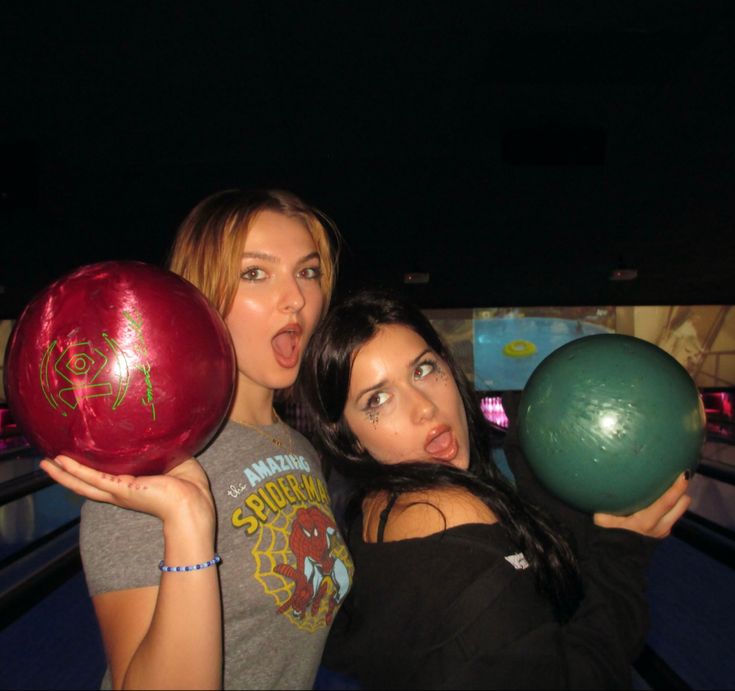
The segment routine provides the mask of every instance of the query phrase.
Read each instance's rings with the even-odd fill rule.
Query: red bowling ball
[[[49,457],[63,453],[93,468],[115,474],[151,475],[163,473],[201,450],[211,440],[228,411],[234,389],[235,357],[229,333],[219,314],[192,284],[171,272],[141,262],[111,261],[82,267],[49,286],[26,307],[17,322],[8,345],[5,368],[7,401],[13,416],[29,442]]]

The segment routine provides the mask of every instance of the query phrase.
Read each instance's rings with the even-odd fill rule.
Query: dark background
[[[78,265],[106,259],[138,259],[163,264],[177,225],[199,199],[221,188],[277,185],[293,190],[334,218],[345,237],[340,292],[366,282],[400,289],[423,307],[606,304],[691,304],[732,302],[735,244],[735,3],[682,0],[596,2],[302,2],[222,3],[4,3],[0,13],[0,286],[0,317],[13,318],[39,288]],[[628,283],[608,280],[614,268],[637,268],[639,278]],[[430,272],[428,285],[403,285],[405,272]]]

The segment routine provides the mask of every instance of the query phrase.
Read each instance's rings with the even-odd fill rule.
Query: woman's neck
[[[241,423],[256,425],[269,425],[274,423],[273,400],[274,390],[239,381],[236,390],[233,404],[228,417]]]

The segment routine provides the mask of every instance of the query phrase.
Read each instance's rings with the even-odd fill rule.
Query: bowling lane
[[[78,522],[82,500],[64,488],[52,483],[39,468],[40,456],[22,439],[4,407],[0,409],[3,424],[0,455],[0,660],[0,688],[62,689],[67,688],[91,689],[98,688],[105,664],[100,636],[78,558]]]
[[[40,541],[79,518],[82,499],[59,485],[53,484],[0,505],[0,569],[31,549]],[[43,480],[39,470],[40,455],[26,458],[0,460],[0,492],[15,480],[27,478],[32,481],[36,475]]]
[[[692,498],[690,511],[727,529],[735,532],[735,485],[727,481],[728,476],[735,480],[735,445],[717,441],[709,440],[704,445],[701,456],[700,472],[696,473],[690,483],[689,493]],[[713,477],[704,473],[715,470],[718,477]]]
[[[19,432],[6,407],[0,405],[0,588],[8,586],[3,575],[9,565],[14,564],[52,538],[78,522],[82,499],[64,488],[53,483],[39,467],[41,455],[31,448]]]

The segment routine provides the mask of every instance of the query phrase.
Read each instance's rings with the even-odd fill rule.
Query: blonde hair
[[[310,233],[320,257],[322,275],[320,282],[326,312],[335,284],[339,237],[336,226],[325,214],[308,205],[292,193],[281,190],[248,191],[226,190],[207,197],[195,206],[179,227],[169,258],[169,268],[195,285],[208,298],[223,317],[228,314],[232,306],[240,278],[240,262],[247,234],[259,213],[267,209],[299,220]]]

